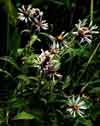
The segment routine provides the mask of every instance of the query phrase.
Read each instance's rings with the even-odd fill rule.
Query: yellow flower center
[[[77,111],[81,108],[80,107],[77,103],[77,105],[74,105],[72,106],[73,110]]]
[[[60,41],[60,42],[64,40],[64,36],[62,35],[60,35],[56,37],[56,40]]]

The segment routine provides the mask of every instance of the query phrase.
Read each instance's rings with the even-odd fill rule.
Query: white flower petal
[[[31,22],[32,21],[30,17],[28,17],[28,20]]]
[[[64,33],[64,39],[68,34],[67,32],[65,35]]]
[[[87,107],[85,106],[80,106],[80,109],[87,109]]]
[[[38,14],[41,16],[43,16],[43,11],[42,11]]]
[[[75,102],[77,104],[78,104],[80,100],[80,96],[78,96]]]
[[[92,35],[87,35],[89,34],[85,35],[87,37],[91,39],[92,39]]]
[[[70,114],[73,115],[74,111],[71,111]]]
[[[99,31],[90,31],[91,34],[99,34]]]
[[[73,94],[72,99],[72,103],[75,104],[75,96]]]
[[[87,19],[84,19],[81,25],[82,27],[86,25]]]
[[[28,20],[29,19],[25,18],[25,23],[29,22],[28,21]]]
[[[91,27],[90,30],[94,30],[98,28],[99,27],[95,25]]]
[[[22,7],[23,11],[25,11],[25,6],[23,4]]]
[[[92,26],[93,22],[93,20],[91,20],[89,26],[90,28]]]
[[[17,18],[21,20],[21,21],[25,20],[25,17],[24,16],[20,16]]]
[[[87,37],[84,37],[85,41],[87,41],[90,45],[92,42],[92,40]]]
[[[80,110],[77,111],[81,114],[84,115],[84,112]]]
[[[19,16],[24,16],[24,14],[22,13],[18,13]]]
[[[56,46],[56,48],[59,48],[59,43],[57,41]]]
[[[74,110],[73,115],[74,119],[76,116],[76,112]]]
[[[30,5],[28,5],[27,11],[29,11],[32,7],[31,3]]]
[[[81,43],[83,43],[85,41],[84,38],[81,38],[80,44]]]
[[[72,112],[73,111],[72,108],[68,108],[67,110],[68,112]]]
[[[56,48],[56,43],[57,42],[53,41],[52,48]]]
[[[21,12],[22,12],[24,11],[20,8],[17,9]]]
[[[83,101],[79,102],[80,107],[81,106],[86,104],[84,103],[86,102]]]
[[[42,29],[47,30],[48,28],[48,24],[42,24],[41,27]]]
[[[69,106],[73,105],[72,99],[68,99],[69,105],[68,103]]]
[[[79,35],[79,33],[77,32],[72,32],[73,35]]]
[[[34,18],[35,23],[39,24],[37,23],[39,22],[37,18]]]
[[[84,117],[83,115],[84,113],[82,115],[81,111],[79,111],[77,112],[79,116]]]
[[[61,74],[55,73],[56,76],[61,79],[62,77],[62,75]]]
[[[79,24],[75,24],[76,28],[79,29],[80,29],[80,25]]]

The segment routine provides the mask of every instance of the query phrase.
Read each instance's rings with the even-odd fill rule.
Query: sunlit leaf
[[[22,112],[17,114],[15,118],[15,120],[28,120],[36,118],[31,114],[27,112],[23,112],[25,111]]]

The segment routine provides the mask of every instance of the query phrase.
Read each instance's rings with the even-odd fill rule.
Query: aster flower
[[[65,33],[64,31],[62,32],[61,33],[61,34],[55,37],[51,35],[49,35],[49,37],[53,42],[53,44],[51,46],[52,49],[57,49],[61,47],[63,45],[66,47],[68,47],[66,43],[67,41],[65,39],[68,34],[69,33]]]
[[[41,15],[38,17],[34,18],[34,21],[33,26],[37,27],[36,28],[36,31],[39,31],[40,33],[41,29],[46,30],[48,29],[48,23],[46,23],[46,20],[43,20],[43,16]]]
[[[74,94],[72,97],[68,99],[68,108],[66,109],[75,119],[76,115],[82,116],[80,117],[84,117],[84,113],[85,115],[84,110],[88,109],[87,108],[86,104],[83,100],[82,101],[80,96],[75,97]]]
[[[59,49],[58,48],[54,48],[51,46],[49,50],[50,50],[51,54],[58,54],[59,53]]]
[[[33,16],[33,18],[36,17],[43,16],[43,12],[39,10],[41,9],[38,8],[32,8],[31,11],[31,16]]]
[[[42,52],[39,57],[41,61],[41,65],[40,63],[41,67],[40,68],[43,73],[49,77],[53,79],[54,78],[56,77],[60,79],[61,77],[62,79],[62,75],[57,72],[59,67],[59,63],[55,60],[53,59],[54,55],[55,54],[53,54],[49,51],[48,50],[44,51],[45,50],[41,49]]]
[[[56,77],[60,79],[62,78],[62,75],[61,74],[57,72],[57,70],[53,64],[49,62],[48,62],[43,69],[44,73],[49,77],[54,80],[55,78]]]
[[[90,44],[91,44],[93,36],[91,35],[96,34],[100,33],[97,31],[98,26],[94,25],[93,27],[92,23],[93,24],[92,20],[89,25],[90,26],[86,26],[87,19],[84,19],[82,22],[80,19],[78,24],[75,24],[75,25],[77,29],[77,31],[72,33],[80,38],[80,43],[87,42]]]
[[[30,14],[32,6],[30,5],[26,6],[24,5],[23,4],[21,8],[18,8],[19,12],[18,15],[18,19],[22,21],[25,21],[26,24],[28,21],[31,21],[31,14],[30,16],[31,12]]]
[[[51,54],[48,50],[44,51],[45,50],[41,49],[41,53],[39,57],[41,61],[42,64],[45,60],[49,59],[47,60],[51,60],[52,59],[54,55]]]

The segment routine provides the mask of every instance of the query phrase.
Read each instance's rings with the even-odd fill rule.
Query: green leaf
[[[91,121],[92,120],[88,119],[81,118],[80,121],[83,125],[88,126],[93,126]]]
[[[100,83],[100,79],[99,79],[92,81],[88,82],[88,85],[95,85],[96,83]]]
[[[64,3],[63,2],[58,0],[59,1],[55,0],[47,0],[55,4],[60,5],[64,5]]]
[[[20,56],[23,54],[24,48],[18,48],[17,51],[17,55]]]
[[[37,80],[39,79],[33,76],[27,76],[23,74],[22,75],[18,75],[17,78],[20,80],[26,81],[31,80],[39,81]]]
[[[4,110],[0,108],[0,126],[2,126],[2,123],[5,122],[5,117]]]
[[[18,70],[20,71],[20,69],[13,59],[14,58],[7,56],[3,56],[5,57],[0,57],[0,60],[2,60],[6,62],[7,63],[9,63]],[[6,65],[6,64],[5,63],[5,65]]]
[[[20,38],[20,36],[17,31],[18,30],[12,30],[14,31],[10,34],[9,35],[8,47],[8,51],[12,52],[10,53],[14,55],[14,53],[15,55],[17,50],[20,46],[20,41],[21,43]]]
[[[12,98],[11,101],[10,99],[8,103],[10,104],[9,108],[12,110],[17,109],[21,109],[27,106],[28,105],[28,101],[26,101],[20,98],[21,99],[16,98]]]
[[[35,118],[33,115],[27,112],[23,112],[25,111],[22,112],[17,114],[15,118],[17,120],[30,120]]]
[[[32,35],[31,39],[29,43],[29,46],[32,47],[32,46],[36,40],[40,41],[37,35]]]
[[[0,68],[0,72],[4,73],[8,76],[12,78],[13,78],[11,74],[7,71]]]
[[[8,12],[9,22],[12,23],[14,26],[16,21],[16,20],[15,16],[16,18],[16,10],[14,6],[11,1],[12,0],[0,0],[0,4],[4,4],[4,5],[6,9],[7,14]]]
[[[89,92],[91,93],[100,94],[100,87],[96,87],[94,88]]]

